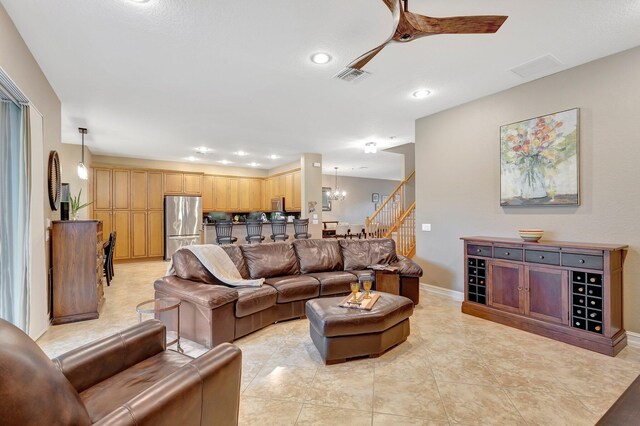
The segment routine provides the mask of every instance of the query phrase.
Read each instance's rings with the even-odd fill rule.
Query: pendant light
[[[330,193],[328,198],[332,201],[341,201],[345,199],[347,194],[346,191],[340,189],[338,185],[338,174],[337,176],[338,167],[334,167],[335,171],[335,184],[334,191]]]
[[[84,142],[84,135],[88,133],[88,130],[85,128],[80,128],[78,129],[82,136],[82,154],[81,161],[78,165],[77,171],[78,175],[78,177],[82,180],[88,180],[88,170],[84,163],[84,149],[85,151]]]

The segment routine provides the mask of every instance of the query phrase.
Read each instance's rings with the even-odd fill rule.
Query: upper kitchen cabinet
[[[239,210],[243,212],[248,212],[253,210],[254,205],[252,202],[251,185],[252,179],[240,178],[238,181],[239,206]]]
[[[184,178],[184,174],[180,172],[164,172],[164,194],[182,194],[184,190],[183,182]]]
[[[293,173],[293,197],[292,208],[296,211],[301,211],[302,206],[301,193],[301,171],[297,171]]]
[[[214,195],[214,187],[215,177],[210,175],[206,175],[203,177],[202,192],[202,204],[203,212],[210,212],[216,210],[216,207]]]
[[[153,172],[149,171],[148,174],[148,210],[163,210],[164,193],[163,192],[163,172]]]
[[[126,210],[130,209],[130,176],[131,174],[129,170],[113,169],[113,209],[118,210]]]
[[[203,176],[202,174],[184,173],[183,180],[183,189],[185,194],[194,195],[201,195],[202,191],[202,180]]]
[[[214,187],[215,211],[228,211],[228,177],[216,176],[214,179]]]
[[[93,210],[112,210],[112,170],[110,169],[95,168],[93,176],[94,176],[94,199]]]
[[[131,173],[131,210],[147,210],[148,200],[148,174],[146,171],[132,170]]]
[[[227,178],[227,209],[232,212],[241,211],[240,204],[241,190],[240,183],[241,179],[237,178]]]

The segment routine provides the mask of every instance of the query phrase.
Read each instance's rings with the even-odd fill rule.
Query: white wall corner
[[[428,292],[449,298],[456,301],[460,301],[460,302],[464,300],[464,296],[463,292],[448,289],[433,285],[424,283],[420,283],[420,288]]]

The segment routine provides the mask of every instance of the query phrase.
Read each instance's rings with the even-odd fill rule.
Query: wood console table
[[[481,237],[464,237],[465,266],[465,299],[462,305],[462,312],[538,334],[608,355],[614,356],[626,346],[627,339],[623,324],[622,305],[623,266],[627,245],[575,243],[546,241],[531,243],[516,239]]]

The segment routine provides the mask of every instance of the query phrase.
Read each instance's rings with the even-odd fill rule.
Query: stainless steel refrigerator
[[[164,200],[165,236],[165,246],[164,259],[169,260],[173,253],[181,247],[200,243],[200,233],[202,225],[202,206],[201,197],[193,196],[166,196]]]

